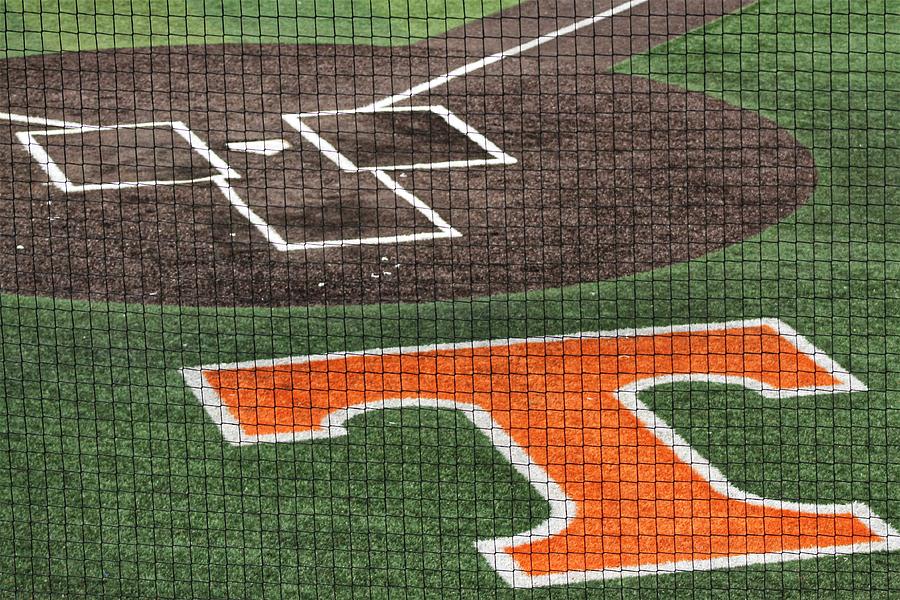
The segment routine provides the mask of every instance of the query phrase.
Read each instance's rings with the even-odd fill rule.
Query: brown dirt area
[[[188,305],[295,305],[423,301],[524,291],[613,278],[697,257],[755,234],[795,211],[810,195],[817,179],[812,157],[790,134],[757,115],[699,94],[607,71],[611,64],[740,6],[741,2],[655,2],[519,56],[509,58],[404,103],[415,106],[443,105],[517,160],[517,164],[434,170],[390,171],[393,178],[459,230],[460,238],[279,253],[210,183],[68,193],[47,185],[48,177],[14,135],[46,128],[0,121],[0,290],[21,294]],[[431,232],[435,226],[367,172],[343,172],[282,119],[283,114],[359,107],[480,57],[604,9],[596,3],[576,2],[570,13],[533,2],[408,49],[330,46],[195,46],[45,55],[5,61],[0,86],[0,111],[99,125],[183,121],[242,177],[230,183],[247,205],[290,243]],[[73,182],[208,177],[209,163],[164,128],[56,135],[45,147]],[[316,130],[361,167],[484,158],[484,151],[429,112],[316,118]],[[283,139],[292,147],[271,157],[229,150],[228,142]]]

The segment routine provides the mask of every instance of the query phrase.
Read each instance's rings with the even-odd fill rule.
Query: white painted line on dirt
[[[467,168],[479,166],[506,165],[516,164],[519,160],[507,154],[473,127],[463,121],[442,105],[430,105],[428,106],[405,106],[399,107],[391,106],[380,109],[361,111],[366,114],[381,112],[429,112],[444,120],[450,127],[460,133],[478,146],[492,157],[488,159],[466,159],[435,162],[392,165],[357,166],[358,171],[396,171],[419,170],[436,170],[458,168]],[[338,114],[352,114],[360,111],[329,111]],[[313,113],[318,116],[324,113]]]
[[[283,248],[278,249],[285,251],[298,251],[368,245],[384,245],[420,241],[460,237],[460,233],[451,227],[452,231],[438,231],[413,234],[405,234],[393,236],[382,236],[362,238],[314,241],[301,243],[289,243]]]
[[[261,217],[253,211],[231,186],[230,179],[240,179],[240,174],[208,146],[206,142],[180,121],[165,122],[150,122],[108,126],[85,126],[68,123],[65,128],[40,131],[17,131],[16,136],[37,163],[46,172],[50,184],[66,193],[75,193],[157,186],[169,186],[207,182],[212,182],[238,213],[245,218],[277,249],[283,251],[288,247],[287,242]],[[182,180],[155,180],[77,184],[71,181],[36,138],[99,132],[125,129],[158,128],[171,128],[173,133],[187,142],[192,151],[204,158],[218,174]],[[27,121],[31,124],[38,123],[58,127],[61,122],[38,119]],[[0,113],[1,118],[8,113]]]
[[[359,170],[354,163],[341,153],[329,142],[323,138],[315,131],[303,122],[298,115],[283,115],[283,119],[290,125],[299,131],[302,137],[308,141],[316,147],[324,157],[331,161],[343,171],[353,173]]]
[[[280,251],[314,250],[327,248],[366,245],[390,244],[431,239],[461,237],[462,234],[445,221],[441,216],[424,202],[404,188],[380,169],[370,170],[360,169],[356,164],[339,151],[335,147],[302,121],[303,114],[286,114],[282,116],[284,121],[299,132],[303,138],[309,142],[326,158],[332,162],[341,170],[348,173],[371,172],[379,182],[426,217],[440,231],[390,236],[379,236],[363,238],[328,240],[299,243],[288,243],[282,246],[276,245]]]
[[[210,163],[210,165],[218,171],[222,177],[229,179],[240,179],[240,175],[233,169],[228,164],[225,160],[220,157],[198,136],[184,123],[180,121],[174,121],[170,123],[174,132],[188,142],[192,150],[199,154]],[[166,123],[156,124],[166,126]]]
[[[41,169],[45,171],[51,184],[65,192],[69,193],[71,185],[68,178],[33,135],[27,131],[20,131],[15,134],[19,141],[26,149]]]
[[[282,139],[270,139],[268,140],[263,140],[239,142],[230,142],[225,145],[231,150],[267,156],[272,156],[291,148],[291,144],[286,140]]]
[[[457,168],[468,168],[482,166],[507,165],[516,163],[518,161],[510,156],[511,160],[507,161],[501,158],[458,160],[428,163],[415,163],[399,165],[363,167],[359,167],[359,171],[364,171],[369,172],[380,171],[384,172],[393,171],[426,170],[447,170]]]
[[[510,57],[518,55],[583,28],[594,25],[615,15],[632,9],[645,3],[650,0],[630,0],[590,17],[575,22],[569,25],[509,49],[498,52],[462,66],[438,77],[417,85],[397,94],[390,96],[359,109],[358,112],[372,111],[380,108],[384,108],[444,85],[453,80],[464,76]]]
[[[491,155],[493,159],[498,164],[509,165],[518,163],[517,159],[507,154],[500,148],[473,127],[463,121],[445,107],[440,105],[436,105],[431,108],[438,114],[453,128],[459,131],[481,148]]]
[[[19,123],[33,125],[38,125],[46,127],[69,128],[96,129],[100,127],[89,125],[85,125],[76,122],[23,115],[12,113],[0,112],[0,120],[4,120]]]
[[[31,130],[16,132],[16,137],[47,175],[51,185],[66,193],[81,193],[93,191],[113,190],[157,186],[170,186],[212,181],[219,176],[228,179],[240,179],[240,175],[235,171],[198,136],[194,133],[180,120],[170,122],[150,122],[108,126],[83,126],[35,131]],[[89,133],[95,134],[100,132],[127,129],[148,129],[150,128],[171,128],[175,134],[189,144],[192,150],[204,158],[219,174],[186,179],[173,179],[134,181],[118,181],[101,183],[79,184],[73,183],[36,138]]]
[[[377,169],[372,172],[376,178],[396,195],[410,204],[432,222],[436,227],[449,234],[449,237],[460,237],[462,234],[455,229],[436,212],[429,206],[404,188],[386,173],[381,170]]]
[[[220,191],[230,203],[233,209],[246,219],[262,234],[264,238],[278,250],[283,251],[287,250],[289,245],[283,237],[261,217],[250,208],[247,204],[232,187],[229,182],[228,178],[221,176],[217,176],[212,180]]]

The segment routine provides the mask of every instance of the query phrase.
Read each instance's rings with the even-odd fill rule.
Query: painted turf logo
[[[800,504],[755,496],[733,487],[721,473],[639,400],[639,392],[660,384],[689,381],[738,384],[771,398],[864,391],[864,385],[785,324],[775,319],[672,327],[529,339],[516,339],[302,357],[185,369],[184,378],[229,443],[304,442],[346,434],[345,421],[366,411],[403,407],[435,407],[462,411],[550,504],[550,518],[532,529],[513,536],[479,541],[476,547],[507,584],[516,587],[544,586],[589,580],[780,562],[830,555],[891,550],[900,546],[900,535],[862,503],[835,505]]]

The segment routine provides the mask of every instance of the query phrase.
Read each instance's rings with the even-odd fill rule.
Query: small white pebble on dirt
[[[401,266],[400,263],[396,263],[394,266],[395,268],[399,268]]]
[[[148,295],[151,296],[157,296],[159,292],[155,291],[153,292],[149,292]]]
[[[392,272],[390,271],[383,271],[383,274],[386,276],[391,276],[392,274]]]
[[[21,245],[17,245],[16,248],[18,250],[24,250],[25,248],[25,246],[20,244]]]
[[[320,282],[316,285],[320,288],[324,287],[325,286],[325,282]]]
[[[381,258],[381,262],[388,262],[389,258],[386,256],[382,256]]]
[[[234,238],[235,236],[236,238],[236,233],[230,233],[230,237]]]
[[[376,279],[377,279],[381,276],[380,275],[375,273],[371,273],[371,278]]]

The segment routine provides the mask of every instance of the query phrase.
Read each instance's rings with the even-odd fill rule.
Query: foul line
[[[18,123],[34,125],[40,125],[46,127],[71,128],[96,129],[99,127],[89,125],[85,125],[75,122],[16,114],[12,113],[0,112],[0,121],[4,120]]]
[[[523,44],[501,51],[460,67],[431,80],[412,87],[402,92],[383,99],[361,108],[358,112],[372,111],[389,106],[444,85],[453,80],[503,60],[508,57],[515,56],[551,41],[607,19],[619,13],[624,12],[648,2],[650,0],[630,0],[590,17],[575,22],[565,27],[541,36]]]

